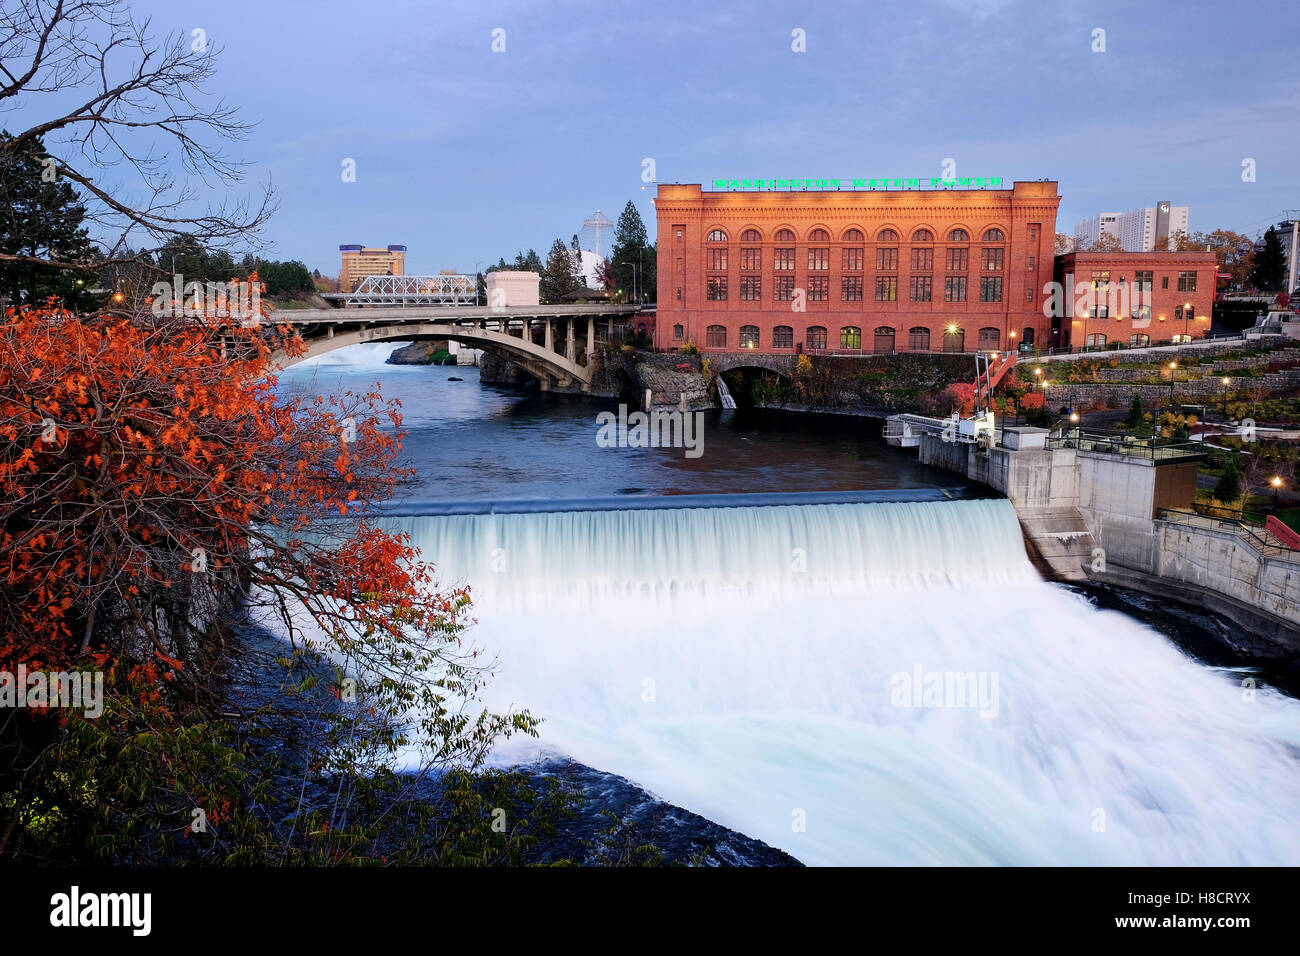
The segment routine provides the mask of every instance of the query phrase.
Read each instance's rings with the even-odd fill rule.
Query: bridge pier
[[[571,362],[576,360],[575,333],[574,320],[570,317],[567,321],[565,356]]]
[[[594,321],[589,318],[587,322],[586,349],[588,367],[590,366],[595,348],[594,327]]]
[[[545,322],[545,335],[544,344],[547,351],[554,351],[554,335],[553,324],[548,318]]]

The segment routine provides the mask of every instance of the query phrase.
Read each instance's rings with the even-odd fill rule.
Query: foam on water
[[[499,662],[487,692],[490,707],[525,707],[544,719],[541,743],[512,741],[496,755],[503,762],[528,758],[539,746],[628,777],[662,797],[817,864],[1300,864],[1300,702],[1264,688],[1249,702],[1237,676],[1199,664],[1146,626],[1039,579],[1027,561],[1014,512],[1007,501],[973,501],[389,518],[441,569],[445,584],[469,582],[476,598],[474,642]],[[996,715],[968,707],[897,707],[895,675],[919,671],[996,675]]]

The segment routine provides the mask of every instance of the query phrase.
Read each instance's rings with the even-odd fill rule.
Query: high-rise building
[[[1151,252],[1157,249],[1168,250],[1168,239],[1177,232],[1188,233],[1188,206],[1171,206],[1169,201],[1160,201],[1155,206],[1136,209],[1125,213],[1105,212],[1076,224],[1075,237],[1087,244],[1095,244],[1104,235],[1112,236],[1120,242],[1123,252]]]
[[[373,275],[405,275],[405,259],[406,247],[402,245],[389,245],[385,247],[365,247],[361,245],[339,245],[341,256],[341,264],[339,276],[339,287],[341,292],[348,293],[354,291],[365,277]]]

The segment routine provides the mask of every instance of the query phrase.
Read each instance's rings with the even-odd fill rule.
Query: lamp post
[[[1171,395],[1170,400],[1171,411],[1174,404],[1175,388],[1175,377],[1177,366],[1177,362],[1172,360],[1169,366],[1170,374]]]
[[[1271,480],[1271,484],[1273,488],[1273,514],[1276,515],[1278,506],[1278,494],[1282,481],[1281,476],[1275,475]]]
[[[1184,342],[1190,341],[1190,335],[1189,328],[1192,311],[1192,304],[1188,302],[1185,303],[1183,312],[1185,325],[1184,334]]]
[[[1224,376],[1222,380],[1223,389],[1222,393],[1223,407],[1223,415],[1226,423],[1227,418],[1226,401],[1227,400],[1228,388],[1231,382],[1231,378]]]

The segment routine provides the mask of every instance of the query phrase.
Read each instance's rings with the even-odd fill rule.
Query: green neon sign
[[[819,189],[823,190],[860,189],[870,190],[891,189],[977,189],[1002,187],[1002,177],[968,177],[952,178],[930,177],[910,177],[906,178],[843,178],[787,179],[735,179],[716,178],[711,181],[715,190],[795,190]]]

